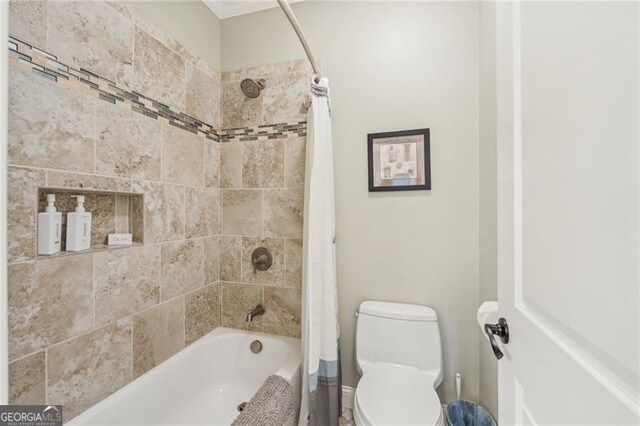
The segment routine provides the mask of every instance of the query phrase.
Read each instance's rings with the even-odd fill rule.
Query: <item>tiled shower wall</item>
[[[219,239],[219,143],[169,124],[169,120],[142,115],[125,104],[114,104],[58,78],[57,83],[12,57],[9,81],[9,257],[10,399],[12,403],[63,403],[67,420],[139,376],[220,324]],[[123,4],[99,2],[27,2],[11,2],[10,34],[56,56],[60,62],[98,74],[124,90],[136,91],[217,127],[219,123],[219,73]],[[44,259],[36,259],[37,187],[57,187],[145,194],[144,246]],[[115,217],[114,204],[106,202],[94,207],[96,217]],[[103,227],[115,231],[115,223],[100,221]]]
[[[249,127],[277,123],[294,123],[306,120],[306,109],[304,105],[304,99],[309,90],[312,72],[309,62],[305,59],[251,68],[246,68],[228,72],[223,72],[221,76],[222,90],[222,125],[224,129]],[[265,79],[265,87],[258,98],[252,99],[245,97],[240,90],[240,83],[244,78]]]
[[[222,73],[223,125],[236,130],[227,130],[222,134],[220,179],[221,187],[222,223],[220,240],[221,260],[220,278],[223,290],[223,323],[228,326],[300,337],[300,327],[303,203],[306,118],[304,99],[312,75],[307,61],[294,61],[260,67]],[[254,272],[250,259],[251,251],[260,246],[268,247],[273,257],[273,265],[267,272]],[[249,99],[239,91],[240,81],[245,78],[264,79],[266,85],[259,98]],[[250,323],[245,322],[242,306],[254,306],[258,303],[264,303],[268,313]],[[298,124],[270,126],[274,122],[285,122]]]
[[[213,128],[251,126],[255,128],[218,132],[223,143],[175,124],[163,114],[144,114],[127,103],[113,102],[106,96],[79,89],[59,78],[57,83],[31,70],[29,64],[12,59],[9,78],[9,255],[10,403],[65,404],[65,419],[70,419],[220,325],[298,336],[300,318],[301,249],[305,119],[302,91],[290,90],[280,77],[297,78],[297,85],[308,84],[308,68],[300,61],[223,74],[221,86],[219,73],[125,4],[114,2],[10,2],[10,35],[57,56],[60,62],[90,71],[112,82],[118,90],[146,97],[162,110],[183,113]],[[144,194],[144,245],[135,247],[46,258],[36,257],[37,188],[48,187]],[[259,99],[251,102],[253,115],[241,122],[232,117],[245,117],[246,99],[237,90],[242,71],[255,78],[267,78],[267,87]],[[266,245],[275,256],[272,270],[254,274],[248,257],[253,246]],[[243,320],[246,311],[262,301],[268,313],[249,325]],[[106,218],[110,217],[111,204],[97,207]],[[265,121],[295,124],[260,127]],[[220,124],[222,114],[229,125]]]

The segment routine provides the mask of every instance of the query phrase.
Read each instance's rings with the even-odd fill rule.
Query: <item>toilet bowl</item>
[[[444,417],[441,404],[435,389],[442,382],[442,352],[436,312],[427,306],[371,301],[366,301],[361,304],[357,313],[356,350],[357,365],[362,377],[356,387],[353,412],[356,426],[380,425],[444,425]]]

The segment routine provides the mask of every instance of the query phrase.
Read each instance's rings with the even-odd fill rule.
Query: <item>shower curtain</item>
[[[339,351],[339,338],[335,254],[335,227],[333,163],[331,129],[331,116],[328,80],[324,77],[319,83],[311,82],[311,105],[308,113],[307,128],[304,229],[302,332],[303,346],[303,380],[300,425],[325,426],[337,426],[341,410],[341,389]]]

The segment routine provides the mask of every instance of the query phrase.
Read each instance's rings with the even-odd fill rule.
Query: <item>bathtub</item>
[[[269,375],[276,374],[285,377],[294,385],[298,407],[300,402],[301,358],[300,339],[290,338],[223,328],[218,328],[124,387],[71,420],[68,425],[158,425],[165,424],[182,425],[193,424],[228,425],[237,417],[239,404],[250,399]],[[250,343],[254,340],[260,340],[263,345],[262,351],[255,355],[250,349]]]

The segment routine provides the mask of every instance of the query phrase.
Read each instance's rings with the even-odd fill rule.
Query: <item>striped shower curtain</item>
[[[303,356],[303,381],[300,425],[327,426],[337,425],[341,410],[341,389],[339,351],[339,337],[335,253],[335,222],[333,165],[330,102],[328,80],[324,77],[319,83],[311,82],[311,106],[308,113],[307,130],[304,229],[303,292],[302,321]]]

